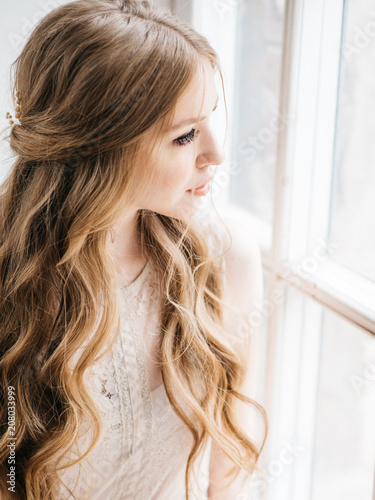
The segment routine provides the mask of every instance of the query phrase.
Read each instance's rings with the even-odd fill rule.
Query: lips
[[[211,176],[208,180],[199,186],[194,188],[193,191],[201,189],[213,179],[213,176]],[[191,192],[192,190],[193,189],[189,189],[188,192]]]

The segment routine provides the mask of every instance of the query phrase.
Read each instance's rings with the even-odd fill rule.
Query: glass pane
[[[319,390],[318,394],[317,421],[314,460],[313,487],[313,500],[330,500],[334,499],[347,500],[359,499],[364,500],[372,500],[375,454],[375,338],[350,324],[329,311],[325,311],[324,316]]]
[[[272,225],[274,181],[277,139],[277,126],[278,108],[284,5],[284,0],[265,0],[259,1],[239,2],[238,9],[237,50],[236,54],[235,97],[233,120],[233,143],[232,158],[241,168],[241,173],[234,178],[231,185],[230,200],[248,210],[268,223]]]
[[[334,254],[333,259],[375,282],[375,228],[375,143],[374,139],[375,123],[375,45],[374,41],[375,31],[375,0],[346,0],[344,7],[344,18],[338,102],[337,125],[334,164],[334,172],[330,240],[340,243]]]

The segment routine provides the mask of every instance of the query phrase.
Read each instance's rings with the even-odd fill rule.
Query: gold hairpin
[[[20,124],[20,120],[22,116],[21,101],[22,101],[19,90],[16,93],[16,105],[15,112],[16,110],[15,117],[15,118],[19,120],[19,124]],[[9,119],[11,127],[12,126],[13,126],[15,122],[12,115],[8,112],[6,114],[6,118]]]

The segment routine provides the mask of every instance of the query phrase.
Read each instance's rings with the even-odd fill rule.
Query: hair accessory
[[[16,93],[16,105],[15,112],[16,110],[15,117],[17,120],[18,118],[18,124],[21,124],[20,120],[22,116],[21,102],[21,98],[20,93],[18,90]],[[13,119],[12,115],[8,112],[6,114],[6,118],[9,119],[11,127],[12,126],[13,126],[15,122]]]

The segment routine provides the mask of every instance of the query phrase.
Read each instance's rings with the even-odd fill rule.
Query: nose
[[[220,145],[215,135],[209,129],[205,133],[204,141],[202,141],[202,148],[197,158],[197,167],[199,168],[203,167],[207,165],[219,165],[224,163],[226,157],[225,153],[223,149]]]

